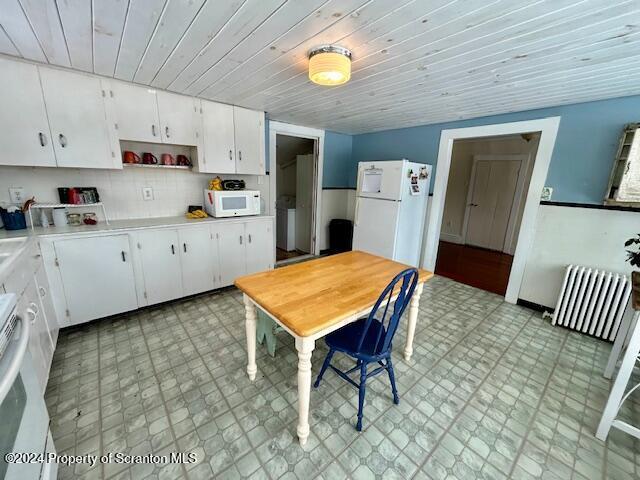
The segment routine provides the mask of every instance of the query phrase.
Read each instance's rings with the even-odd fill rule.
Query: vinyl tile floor
[[[387,378],[380,374],[368,384],[363,433],[356,432],[357,391],[330,371],[311,395],[311,437],[302,449],[296,439],[297,356],[292,340],[285,332],[279,332],[276,358],[270,357],[263,346],[258,345],[258,377],[252,384],[246,376],[244,310],[240,293],[232,288],[61,331],[46,395],[54,440],[59,454],[95,454],[162,455],[176,452],[195,453],[195,463],[99,463],[93,468],[81,464],[60,467],[59,478],[160,479],[252,478],[256,479],[311,478],[520,479],[632,479],[640,477],[640,442],[614,429],[605,444],[593,436],[611,384],[601,376],[611,347],[605,342],[550,325],[537,312],[505,303],[501,297],[438,276],[426,284],[421,303],[413,357],[409,365],[401,357],[405,331],[397,332],[394,361],[401,403],[394,406]],[[625,404],[622,415],[640,424],[640,402]],[[314,378],[327,350],[320,339],[312,356]],[[347,358],[336,359],[346,367]]]

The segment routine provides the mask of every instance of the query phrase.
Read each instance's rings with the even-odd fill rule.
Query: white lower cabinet
[[[55,240],[54,248],[66,302],[67,324],[76,324],[136,309],[138,307],[133,269],[130,252],[129,235],[125,234]]]
[[[219,251],[220,277],[221,285],[224,286],[232,285],[235,279],[240,276],[245,275],[246,271],[245,254],[245,241],[244,237],[245,223],[229,223],[214,227],[217,234],[218,247]]]
[[[144,281],[144,297],[149,305],[155,304],[178,298],[183,296],[182,276],[180,260],[179,240],[177,230],[171,229],[160,229],[143,231],[136,233],[137,251],[140,257]]]
[[[48,276],[51,280],[51,295],[46,282],[36,275],[34,300],[42,305],[44,325],[54,344],[58,333],[47,322],[49,318],[48,310],[56,310],[60,325],[69,326],[151,305],[232,285],[237,277],[251,273],[272,269],[275,261],[273,218],[258,217],[251,219],[206,222],[195,225],[134,230],[127,233],[97,235],[67,239],[46,239],[41,242],[41,250]]]
[[[185,295],[191,295],[214,289],[217,283],[214,279],[214,266],[217,267],[218,258],[217,251],[217,246],[212,240],[212,235],[209,227],[203,226],[201,227],[193,227],[180,229],[178,233],[179,241],[183,294]]]
[[[39,295],[36,286],[35,279],[31,279],[18,301],[17,309],[20,316],[26,321],[31,322],[31,331],[29,339],[28,346],[34,365],[39,385],[44,394],[46,386],[50,367],[53,355],[54,346],[51,340],[39,300]]]
[[[245,224],[246,248],[246,274],[250,274],[271,269],[273,269],[273,253],[274,249],[273,240],[273,221],[253,221]]]
[[[35,282],[39,297],[39,302],[51,341],[54,349],[56,347],[59,329],[59,324],[55,310],[52,295],[46,275],[46,272],[44,266],[40,266],[35,275]]]

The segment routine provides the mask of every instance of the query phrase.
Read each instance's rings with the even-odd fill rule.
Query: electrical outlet
[[[142,191],[143,200],[148,201],[153,200],[153,191],[152,187],[144,187],[143,186]]]
[[[23,204],[25,201],[25,189],[22,187],[11,187],[9,188],[10,200],[11,202],[17,204]]]

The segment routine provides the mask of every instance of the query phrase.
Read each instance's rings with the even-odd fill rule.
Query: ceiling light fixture
[[[343,47],[331,45],[324,45],[312,49],[309,53],[309,79],[316,84],[327,86],[333,86],[343,84],[350,80],[351,72],[351,51]]]

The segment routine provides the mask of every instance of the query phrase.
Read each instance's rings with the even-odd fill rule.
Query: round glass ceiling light
[[[316,84],[327,86],[333,86],[343,84],[350,80],[351,72],[351,52],[347,48],[331,45],[327,45],[313,48],[309,53],[309,79]]]

